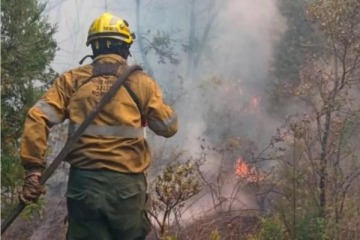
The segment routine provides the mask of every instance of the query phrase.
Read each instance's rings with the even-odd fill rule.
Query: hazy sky
[[[217,2],[218,13],[214,31],[216,39],[211,39],[215,48],[213,53],[225,56],[235,63],[248,65],[253,59],[258,58],[261,64],[258,68],[264,68],[264,64],[271,58],[272,46],[277,36],[273,34],[283,29],[282,19],[273,0],[226,0]],[[55,0],[49,2],[45,13],[49,16],[50,21],[58,26],[58,30],[55,36],[60,48],[53,64],[57,71],[63,71],[78,65],[78,61],[85,55],[92,52],[85,45],[88,28],[93,20],[105,11],[109,11],[127,20],[130,24],[131,29],[136,32],[135,23],[135,0],[124,0],[120,1],[110,0],[106,1],[88,0]],[[188,38],[190,1],[141,0],[141,20],[143,30],[151,30],[153,34],[158,30],[164,30],[173,31],[174,38],[183,39]],[[132,48],[134,61],[140,60],[136,40]],[[199,10],[198,20],[202,20],[201,6],[198,6]],[[239,61],[234,61],[230,58],[235,58]],[[229,61],[225,62],[231,68]]]

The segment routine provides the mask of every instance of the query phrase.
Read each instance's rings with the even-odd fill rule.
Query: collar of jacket
[[[104,63],[108,62],[109,63],[116,63],[125,64],[128,62],[125,59],[120,56],[116,54],[104,54],[102,55],[98,55],[95,59],[94,57],[94,62],[99,62]]]

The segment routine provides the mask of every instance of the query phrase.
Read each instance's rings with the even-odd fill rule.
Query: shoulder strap
[[[138,109],[141,115],[142,121],[144,120],[144,116],[141,104],[140,105],[140,101],[139,99],[133,90],[132,90],[127,82],[125,82],[124,85],[123,85],[128,92],[131,97],[137,106]]]
[[[92,65],[94,66],[93,71],[92,77],[95,77],[105,75],[112,75],[117,76],[117,73],[119,66],[120,68],[120,64],[116,63],[102,63],[96,62]]]
[[[92,78],[104,75],[110,75],[117,76],[117,71],[120,66],[120,64],[116,63],[111,63],[113,64],[107,63],[92,62],[93,68],[93,72],[91,76],[84,81],[79,85],[78,82],[75,82],[75,91],[76,91],[81,87],[87,83],[90,82]]]
[[[123,73],[118,78],[102,98],[95,109],[93,110],[80,126],[74,134],[70,137],[68,141],[78,133],[76,132],[80,132],[79,136],[75,139],[77,140],[80,137],[82,133],[90,123],[94,120],[98,113],[102,111],[103,107],[111,100],[129,76],[134,72],[138,70],[142,70],[141,66],[136,65],[132,65],[134,66],[127,67]]]
[[[82,86],[91,81],[92,78],[105,75],[112,75],[117,76],[117,72],[119,67],[120,67],[120,64],[116,63],[104,63],[94,62],[93,65],[93,72],[92,76],[91,76],[83,82],[82,82],[80,86],[76,86],[76,90],[75,91],[81,87]],[[135,103],[141,115],[142,122],[144,122],[144,117],[142,107],[139,99],[132,89],[130,88],[129,84],[125,82],[123,85]]]

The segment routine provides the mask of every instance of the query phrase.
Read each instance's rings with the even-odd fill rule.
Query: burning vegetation
[[[244,161],[242,157],[239,157],[236,162],[235,170],[235,174],[241,178],[245,180],[250,183],[258,183],[264,180],[265,176],[261,173],[260,173],[259,169],[255,166],[250,167],[249,164]]]

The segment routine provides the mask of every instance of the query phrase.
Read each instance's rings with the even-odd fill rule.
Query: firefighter
[[[156,134],[167,138],[173,136],[177,131],[177,115],[164,101],[160,87],[151,77],[142,71],[136,71],[126,81],[116,94],[84,132],[65,160],[71,165],[70,169],[67,192],[68,225],[67,239],[79,239],[96,240],[119,239],[125,240],[144,239],[150,230],[150,224],[147,218],[145,209],[146,195],[146,180],[144,173],[151,161],[151,156],[149,146],[144,136],[144,128],[146,124]],[[28,112],[26,117],[20,152],[23,166],[25,170],[25,180],[19,199],[26,204],[35,201],[44,191],[44,187],[38,183],[46,164],[44,158],[47,147],[47,141],[50,127],[69,119],[69,134],[73,133],[86,118],[119,75],[123,71],[130,53],[130,49],[135,37],[126,21],[109,13],[104,13],[90,24],[86,45],[92,48],[92,63],[66,72],[59,76],[52,86]]]

